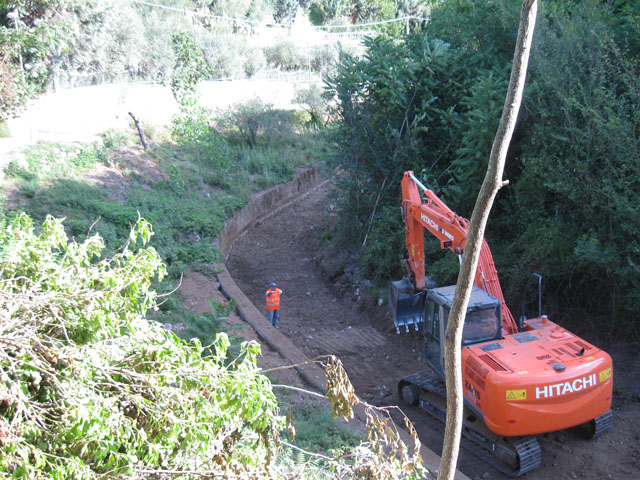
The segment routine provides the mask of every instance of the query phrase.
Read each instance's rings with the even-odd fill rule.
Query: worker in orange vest
[[[266,308],[268,312],[268,321],[272,324],[274,328],[278,328],[277,324],[278,312],[280,305],[280,297],[283,293],[281,289],[277,288],[276,283],[271,283],[269,288],[266,293]]]

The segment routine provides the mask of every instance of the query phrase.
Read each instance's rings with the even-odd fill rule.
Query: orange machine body
[[[535,434],[564,429],[585,423],[603,414],[611,408],[613,382],[612,361],[608,354],[576,336],[544,317],[527,320],[524,332],[508,335],[501,340],[463,347],[462,353],[464,394],[466,403],[481,416],[488,428],[498,435],[515,436]]]

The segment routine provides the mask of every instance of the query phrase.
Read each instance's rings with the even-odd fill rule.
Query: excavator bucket
[[[389,287],[389,304],[395,326],[398,334],[400,334],[400,328],[404,327],[407,334],[411,325],[414,325],[416,331],[418,330],[419,324],[424,322],[424,304],[426,291],[422,291],[416,292],[414,286],[406,277],[399,281],[390,282]]]

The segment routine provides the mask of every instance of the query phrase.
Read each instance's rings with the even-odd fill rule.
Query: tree
[[[194,154],[198,164],[201,190],[204,190],[203,165],[208,164],[214,164],[217,168],[214,181],[219,184],[228,173],[232,165],[231,159],[226,142],[217,134],[211,126],[211,117],[209,111],[199,103],[199,93],[197,89],[199,83],[210,71],[210,67],[206,60],[202,51],[187,33],[183,32],[172,36],[172,43],[176,59],[170,84],[172,91],[180,109],[179,113],[172,118],[172,129],[174,134],[184,146]]]
[[[44,0],[32,1],[18,0],[0,3],[0,65],[0,119],[4,119],[15,113],[16,109],[45,90],[50,80],[51,74],[50,56],[53,49],[57,48],[61,40],[62,32],[59,20],[58,10],[66,8],[68,0]]]
[[[447,410],[446,425],[442,459],[438,479],[454,479],[459,448],[463,408],[461,348],[460,350],[464,320],[477,267],[486,225],[493,202],[500,188],[507,184],[502,179],[508,147],[513,133],[523,93],[527,67],[537,12],[537,0],[523,0],[520,21],[511,75],[502,115],[490,155],[488,168],[473,211],[462,263],[456,286],[456,291],[449,318],[445,338],[445,371],[447,395]]]
[[[637,233],[640,228],[640,161],[640,62],[631,40],[640,41],[640,33],[622,35],[621,17],[616,16],[610,3],[589,0],[577,3],[545,3],[540,16],[542,28],[537,32],[531,61],[530,78],[523,106],[525,128],[520,128],[520,153],[509,166],[517,175],[509,192],[508,213],[500,216],[500,234],[510,242],[498,253],[509,253],[509,258],[495,258],[501,264],[513,266],[504,274],[522,278],[534,271],[543,272],[546,286],[545,311],[588,340],[612,335],[638,338],[640,327],[636,313],[640,307],[640,298],[636,293],[640,285],[640,244]],[[623,19],[637,25],[640,17],[636,14]]]
[[[157,308],[157,295],[152,282],[164,278],[167,269],[155,249],[147,245],[154,231],[143,218],[136,222],[125,245],[111,257],[103,256],[105,244],[100,236],[94,234],[81,243],[68,240],[61,221],[48,216],[38,233],[31,219],[22,213],[9,222],[0,221],[0,348],[1,393],[0,420],[0,468],[3,478],[25,479],[64,478],[89,479],[105,478],[117,469],[119,478],[148,478],[167,471],[201,472],[211,472],[208,476],[265,478],[278,448],[279,433],[285,424],[268,378],[261,374],[256,362],[261,347],[254,342],[246,342],[238,356],[228,357],[229,339],[221,333],[207,349],[196,338],[188,343],[145,317],[148,309]]]

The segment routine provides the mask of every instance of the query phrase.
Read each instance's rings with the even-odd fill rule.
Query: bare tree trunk
[[[502,180],[508,147],[513,133],[522,97],[537,11],[537,0],[524,0],[522,7],[510,81],[501,119],[491,151],[488,168],[473,211],[461,267],[457,281],[455,295],[448,321],[445,339],[445,369],[447,400],[447,416],[442,459],[437,480],[450,480],[454,478],[459,450],[463,411],[463,396],[461,354],[461,342],[464,320],[477,267],[485,229],[491,207],[499,189],[509,182]]]
[[[129,114],[133,120],[137,129],[141,143],[142,143],[144,150],[148,150],[148,145],[146,141],[144,133],[141,126],[138,118],[131,112],[129,112]]]

